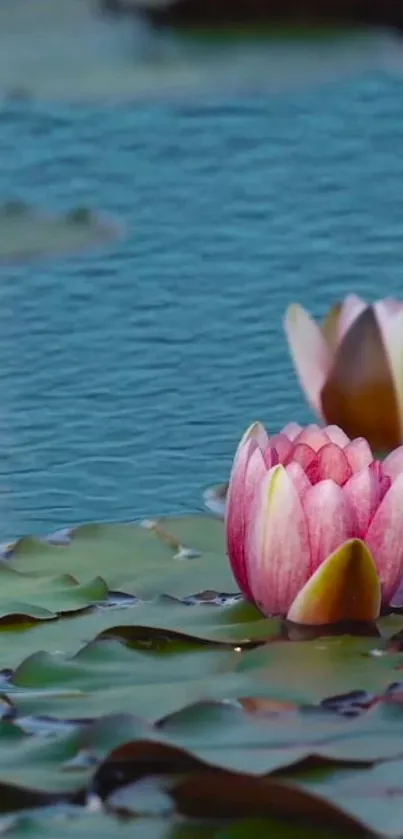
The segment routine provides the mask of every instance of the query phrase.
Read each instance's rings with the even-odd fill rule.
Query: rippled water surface
[[[0,201],[17,196],[56,211],[78,204],[111,213],[127,225],[127,236],[102,252],[0,267],[0,397],[2,538],[89,519],[119,519],[200,508],[202,487],[226,478],[236,440],[250,420],[261,417],[273,430],[290,419],[308,420],[309,414],[296,382],[280,324],[285,306],[296,298],[321,315],[331,300],[350,290],[369,296],[403,293],[403,82],[375,71],[320,87],[273,96],[258,94],[221,98],[102,106],[9,102],[0,106]]]

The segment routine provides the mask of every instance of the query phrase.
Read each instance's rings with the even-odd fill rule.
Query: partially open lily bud
[[[387,606],[398,588],[403,570],[403,446],[389,455],[383,463],[374,460],[369,444],[364,438],[351,440],[337,426],[301,428],[295,424],[286,427],[281,433],[269,438],[261,424],[257,422],[248,429],[240,443],[233,464],[226,498],[225,523],[227,551],[235,579],[247,599],[255,603],[266,615],[282,615],[297,623],[319,625],[344,621],[370,621],[378,617],[382,605]]]
[[[403,303],[387,298],[371,305],[351,294],[343,303],[332,308],[321,327],[317,324],[301,306],[294,304],[288,308],[285,318],[285,329],[291,353],[302,387],[313,409],[324,422],[337,424],[351,437],[364,436],[376,451],[389,452],[403,441]]]

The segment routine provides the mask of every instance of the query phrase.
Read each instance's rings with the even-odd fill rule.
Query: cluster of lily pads
[[[319,328],[300,307],[290,307],[285,326],[302,385],[322,425],[268,437],[260,424],[253,424],[237,451],[229,484],[205,492],[212,515],[195,515],[131,524],[89,524],[42,539],[27,537],[2,547],[0,572],[0,834],[12,837],[124,837],[143,839],[244,839],[276,836],[291,839],[374,836],[398,839],[403,835],[403,618],[399,588],[401,573],[401,442],[403,437],[402,308],[395,300],[370,305],[353,296],[332,310]],[[161,53],[136,64],[122,46],[121,33],[86,14],[83,3],[71,0],[58,74],[41,62],[51,40],[36,11],[27,32],[40,57],[27,89],[12,60],[26,34],[13,25],[0,87],[16,96],[71,97],[72,87],[80,97],[135,95],[189,87],[189,77],[198,89],[232,72],[233,63],[208,52]],[[41,215],[17,199],[0,209],[0,259],[72,250],[110,237],[114,230],[84,207],[58,217]],[[265,86],[282,75],[263,63],[258,69]],[[55,33],[60,29],[56,1],[41,0],[51,11]],[[329,53],[329,48],[317,57],[315,77]],[[247,50],[241,63],[248,78],[251,55]],[[79,32],[85,46],[80,61],[76,47]],[[383,461],[373,457],[371,449],[390,455]],[[350,47],[355,63],[357,46]]]
[[[4,548],[5,559],[0,566],[2,694],[0,732],[0,795],[1,825],[13,836],[102,832],[111,837],[129,830],[140,837],[242,837],[277,834],[294,837],[331,835],[335,827],[344,835],[367,831],[395,837],[401,807],[399,797],[388,798],[402,767],[403,684],[399,680],[403,615],[389,614],[370,625],[346,628],[344,634],[324,634],[266,617],[240,597],[226,558],[221,521],[202,515],[123,525],[86,525],[44,541],[26,538]]]

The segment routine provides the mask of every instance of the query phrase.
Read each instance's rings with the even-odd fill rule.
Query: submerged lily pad
[[[54,215],[39,211],[19,200],[10,200],[0,206],[0,260],[9,261],[22,261],[58,253],[65,254],[73,253],[92,246],[105,244],[115,237],[119,231],[112,223],[95,214],[87,208],[76,207],[63,215]]]

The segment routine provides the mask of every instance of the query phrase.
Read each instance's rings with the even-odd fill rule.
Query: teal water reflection
[[[323,87],[275,96],[252,95],[220,101],[206,97],[198,103],[124,104],[106,108],[9,103],[0,108],[0,200],[18,197],[58,211],[81,205],[113,214],[127,223],[127,239],[114,243],[108,252],[0,268],[0,401],[2,538],[88,519],[123,518],[200,508],[203,486],[225,479],[237,439],[250,420],[261,417],[272,430],[291,419],[307,420],[310,416],[297,384],[282,333],[281,320],[285,305],[297,298],[319,315],[330,301],[351,290],[367,296],[403,293],[403,84],[380,73],[342,81]]]

